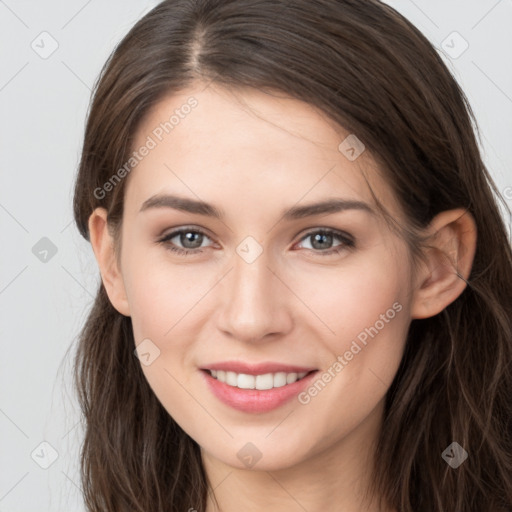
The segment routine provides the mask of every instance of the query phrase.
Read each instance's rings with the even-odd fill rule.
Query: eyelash
[[[322,251],[323,250],[306,249],[323,256],[341,253],[345,249],[355,249],[355,242],[351,236],[342,232],[328,228],[318,228],[307,233],[298,241],[300,242],[315,234],[330,235],[342,242],[342,243],[334,248]],[[172,244],[170,240],[178,235],[185,233],[193,233],[200,234],[208,238],[210,238],[205,232],[200,229],[194,228],[181,228],[168,234],[157,242],[165,246],[166,249],[180,255],[187,256],[203,252],[202,249],[183,249]]]

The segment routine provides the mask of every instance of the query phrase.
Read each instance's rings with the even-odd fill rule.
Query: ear
[[[114,241],[108,229],[107,222],[107,211],[103,208],[96,208],[90,216],[88,222],[89,231],[91,244],[99,267],[103,283],[110,301],[116,310],[126,316],[130,316],[123,278],[117,263],[116,256],[114,249]]]
[[[425,258],[417,270],[411,313],[412,318],[426,318],[434,316],[443,310],[459,296],[467,286],[466,282],[471,270],[476,249],[477,231],[473,216],[464,209],[456,209],[442,212],[434,218],[427,229],[428,242],[424,252]]]

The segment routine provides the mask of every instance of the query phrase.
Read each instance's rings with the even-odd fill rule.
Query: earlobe
[[[111,302],[115,309],[125,316],[130,316],[129,308],[122,275],[117,263],[113,240],[107,225],[107,211],[103,208],[96,208],[90,216],[88,222],[89,231],[91,244],[99,267],[104,287]]]
[[[412,318],[427,318],[436,315],[457,299],[467,286],[467,280],[470,274],[476,249],[477,233],[476,225],[472,215],[464,209],[455,209],[442,212],[435,217],[427,229],[428,240],[427,247],[424,251],[424,262],[417,271],[411,314]]]

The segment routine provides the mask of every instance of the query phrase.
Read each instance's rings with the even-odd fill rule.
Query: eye
[[[310,247],[305,248],[322,255],[338,254],[347,249],[353,249],[355,246],[355,241],[349,234],[335,230],[323,228],[311,231],[302,237],[301,241],[310,239]],[[203,245],[206,239],[211,240],[206,233],[199,229],[185,227],[171,232],[157,242],[162,244],[169,250],[175,253],[186,256],[203,252],[202,248],[209,247],[209,245]],[[333,246],[334,240],[339,240],[338,244]]]
[[[184,227],[174,231],[166,235],[161,239],[158,242],[163,244],[167,249],[181,255],[189,255],[193,253],[199,253],[204,252],[199,248],[206,247],[201,244],[209,238],[204,232],[196,228],[188,228]],[[176,245],[177,241],[182,247]],[[171,240],[176,239],[175,243]]]
[[[324,228],[311,231],[304,236],[301,240],[310,240],[310,247],[305,247],[323,256],[340,253],[344,250],[349,249],[353,249],[355,246],[355,241],[351,236],[343,232],[325,228]],[[334,246],[331,244],[337,239],[340,243]]]

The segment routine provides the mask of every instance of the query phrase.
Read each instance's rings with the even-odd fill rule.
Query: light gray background
[[[137,19],[158,2],[138,0],[74,0],[70,1],[0,0],[0,142],[1,146],[0,216],[1,250],[0,281],[0,331],[2,347],[0,362],[0,512],[51,511],[83,511],[78,473],[78,450],[81,437],[79,418],[70,383],[70,358],[64,360],[66,351],[72,345],[92,302],[99,276],[90,245],[81,239],[72,222],[72,186],[77,167],[91,87],[111,50]],[[388,2],[406,16],[440,49],[444,47],[453,56],[445,59],[465,91],[476,114],[481,130],[485,160],[501,192],[512,207],[512,0],[394,0]],[[31,250],[45,236],[56,246],[57,252],[44,263]],[[43,59],[31,46],[36,47],[40,53],[51,50],[52,38],[58,43],[57,51]],[[52,461],[52,449],[42,441],[48,442],[59,455],[47,469],[39,466]],[[466,40],[469,48],[458,57]],[[44,30],[52,36],[39,36]]]

